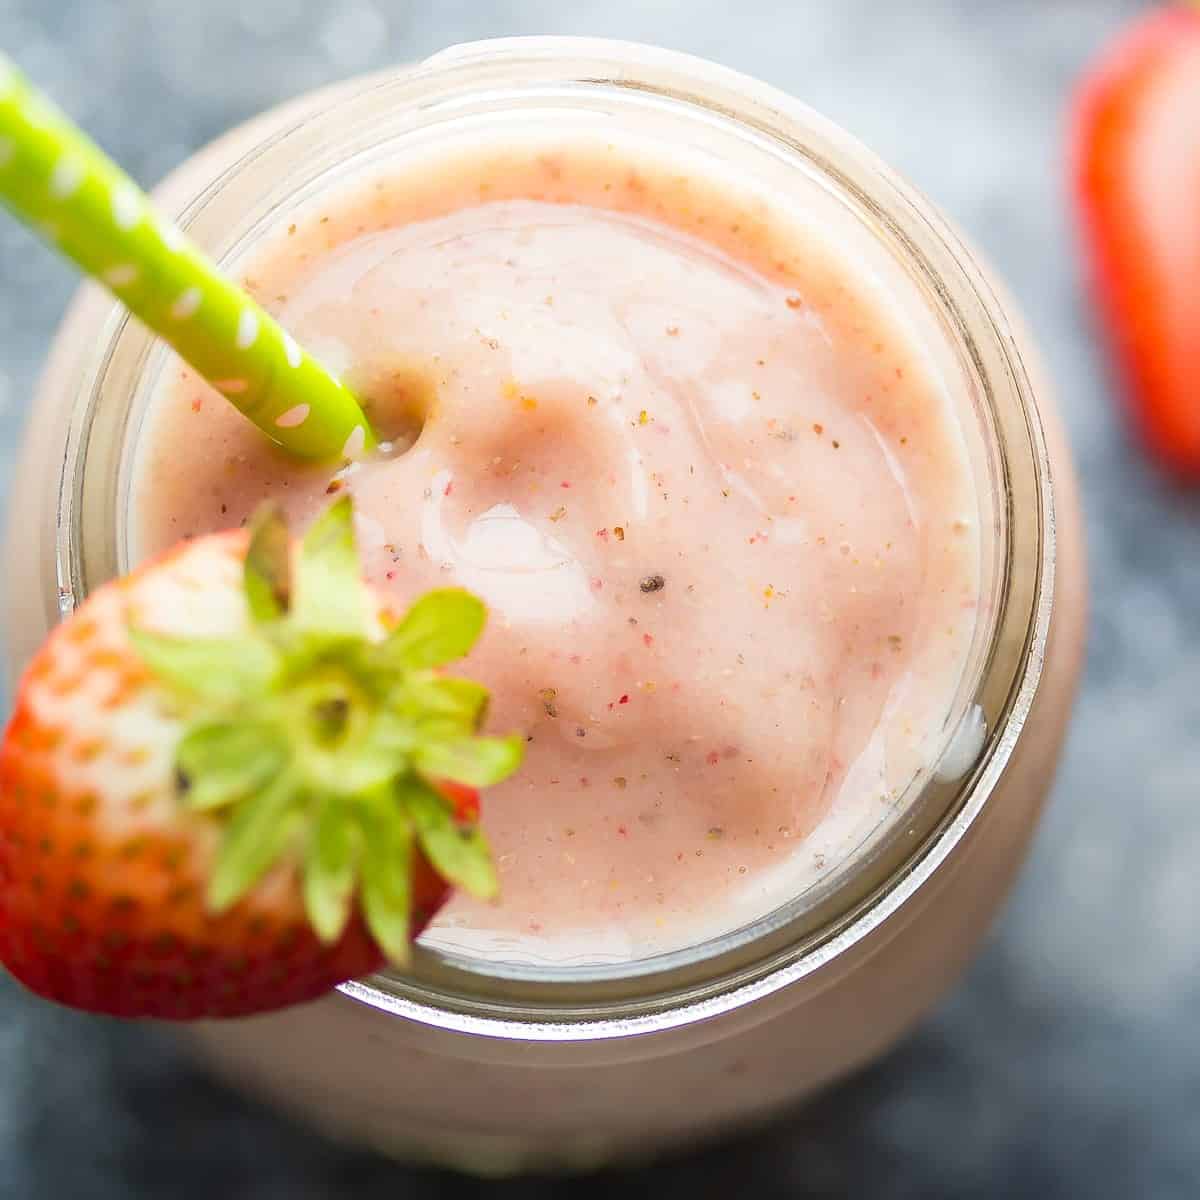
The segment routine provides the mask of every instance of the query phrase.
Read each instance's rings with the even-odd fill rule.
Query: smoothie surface
[[[341,490],[355,494],[360,539],[372,582],[400,606],[426,588],[460,583],[488,602],[490,626],[463,670],[492,688],[491,729],[521,729],[529,739],[524,769],[485,797],[484,824],[498,859],[503,895],[493,906],[456,898],[427,936],[438,945],[492,958],[555,962],[619,961],[683,947],[762,915],[840,865],[864,833],[891,816],[939,747],[975,630],[980,590],[979,502],[958,416],[921,344],[859,262],[804,220],[803,205],[735,186],[693,160],[584,139],[580,142],[469,148],[363,180],[294,214],[241,265],[247,287],[364,397],[392,452],[342,470],[299,465],[280,455],[217,394],[175,363],[152,400],[137,445],[132,487],[131,554],[136,561],[181,538],[243,523],[267,496],[305,522]]]

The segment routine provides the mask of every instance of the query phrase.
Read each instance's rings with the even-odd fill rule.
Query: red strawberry
[[[390,630],[377,601],[360,580],[348,500],[319,517],[300,547],[292,547],[281,519],[267,514],[251,533],[229,532],[189,542],[96,593],[53,634],[26,670],[0,753],[0,959],[27,987],[63,1003],[120,1016],[182,1019],[244,1015],[312,999],[337,984],[407,957],[409,944],[457,884],[485,896],[495,891],[494,869],[476,826],[479,787],[508,775],[519,759],[521,740],[475,737],[487,697],[481,686],[434,670],[469,650],[484,622],[480,602],[457,589],[428,593]]]
[[[1131,411],[1148,443],[1166,464],[1185,475],[1200,475],[1200,8],[1178,4],[1156,10],[1119,38],[1083,80],[1078,94],[1073,133],[1074,186],[1099,304],[1126,380]]]

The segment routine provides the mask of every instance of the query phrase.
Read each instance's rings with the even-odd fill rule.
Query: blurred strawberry
[[[1130,410],[1143,436],[1163,463],[1183,475],[1200,476],[1200,7],[1179,4],[1155,10],[1117,38],[1082,80],[1077,95],[1072,133],[1074,191],[1099,307],[1125,380]]]

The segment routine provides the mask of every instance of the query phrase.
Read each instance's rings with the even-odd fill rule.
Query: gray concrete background
[[[1161,481],[1129,447],[1085,309],[1063,193],[1062,128],[1066,94],[1081,65],[1111,31],[1147,6],[1132,0],[738,0],[430,0],[202,0],[0,0],[0,43],[147,184],[224,128],[282,98],[369,67],[422,55],[453,41],[512,33],[577,33],[651,40],[720,60],[789,89],[863,137],[944,207],[1005,273],[1041,340],[1058,383],[1085,487],[1095,616],[1085,689],[1055,798],[1015,898],[965,985],[891,1058],[768,1133],[669,1166],[570,1184],[574,1200],[596,1195],[790,1196],[921,1197],[1194,1197],[1200,1193],[1200,609],[1200,503]],[[23,1200],[412,1198],[474,1196],[481,1185],[433,1173],[413,1172],[331,1146],[230,1096],[191,1071],[159,1035],[59,1012],[0,982],[0,1196]],[[0,216],[0,470],[7,481],[35,373],[73,282],[70,271]],[[566,1184],[498,1184],[497,1196],[565,1197]]]

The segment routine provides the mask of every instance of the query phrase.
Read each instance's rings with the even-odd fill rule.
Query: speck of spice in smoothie
[[[640,580],[639,587],[642,592],[648,594],[660,591],[665,587],[665,578],[660,574],[646,575]]]

